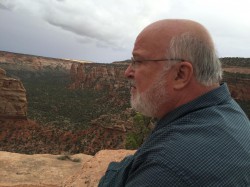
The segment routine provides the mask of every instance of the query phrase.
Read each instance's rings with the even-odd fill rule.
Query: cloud
[[[8,10],[8,8],[0,3],[0,9],[3,9]]]
[[[84,0],[86,1],[78,0],[23,0],[6,0],[1,4],[11,10],[27,12],[30,14],[38,16],[42,18],[52,25],[75,34],[95,41],[99,41],[99,44],[110,46],[117,48],[122,48],[130,46],[132,41],[133,41],[139,30],[159,16],[163,9],[168,10],[168,0],[155,0],[153,4],[151,0],[121,0],[117,1],[111,0]]]
[[[207,1],[193,0],[133,0],[42,0],[0,0],[0,9],[12,11],[13,14],[19,15],[23,14],[32,19],[32,21],[26,19],[16,21],[20,27],[16,28],[23,31],[23,35],[30,32],[21,26],[29,21],[31,26],[34,20],[43,20],[45,24],[41,23],[41,32],[51,30],[56,33],[60,33],[61,38],[57,37],[57,41],[61,41],[66,40],[65,35],[70,39],[74,38],[77,43],[76,46],[80,47],[89,48],[86,45],[93,47],[92,51],[98,53],[107,49],[109,53],[126,51],[126,55],[132,49],[134,41],[138,33],[147,25],[152,22],[160,19],[173,18],[192,19],[197,21],[204,25],[209,31],[214,39],[219,52],[224,56],[237,55],[249,56],[250,30],[250,22],[247,21],[250,15],[248,9],[250,2],[247,0],[222,0],[220,1],[214,0]],[[72,49],[66,48],[68,44],[65,44],[65,51],[69,51]],[[230,47],[234,50],[229,49],[231,44],[237,44],[237,46]],[[51,55],[53,49],[47,49]],[[2,17],[2,22],[7,22]],[[48,32],[43,38],[51,33]],[[46,49],[36,49],[40,51]]]

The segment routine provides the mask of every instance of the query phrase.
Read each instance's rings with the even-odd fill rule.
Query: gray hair
[[[222,72],[221,63],[218,57],[217,56],[216,51],[214,48],[213,44],[209,43],[195,36],[188,33],[185,33],[178,36],[173,37],[170,42],[169,50],[168,51],[168,55],[172,58],[180,58],[189,61],[193,66],[194,70],[194,74],[197,80],[197,81],[206,86],[209,86],[215,83],[219,83],[221,81],[222,77]]]

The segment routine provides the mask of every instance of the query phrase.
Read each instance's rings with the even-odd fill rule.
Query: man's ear
[[[186,62],[181,62],[176,64],[175,75],[173,82],[174,80],[174,89],[176,89],[178,90],[183,88],[190,83],[191,80],[193,76],[193,68],[192,63],[184,61]]]

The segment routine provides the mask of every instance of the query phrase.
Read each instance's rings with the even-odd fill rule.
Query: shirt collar
[[[167,114],[162,118],[159,120],[154,130],[154,131],[164,126],[165,126],[173,121],[174,121],[182,116],[183,116],[194,111],[198,110],[202,108],[206,108],[212,106],[220,104],[222,102],[223,102],[227,101],[231,99],[231,96],[228,88],[226,83],[223,83],[217,88],[208,92],[192,101],[189,102],[181,106],[180,106]]]

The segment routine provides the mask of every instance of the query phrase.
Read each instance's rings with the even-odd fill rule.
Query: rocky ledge
[[[93,187],[98,185],[100,179],[104,174],[108,166],[111,161],[118,161],[122,160],[125,156],[129,155],[134,154],[135,151],[129,150],[102,150],[94,156],[84,155],[86,154],[69,155],[65,154],[59,155],[39,154],[29,155],[14,153],[0,151],[0,187],[62,187],[60,186],[69,187]]]

